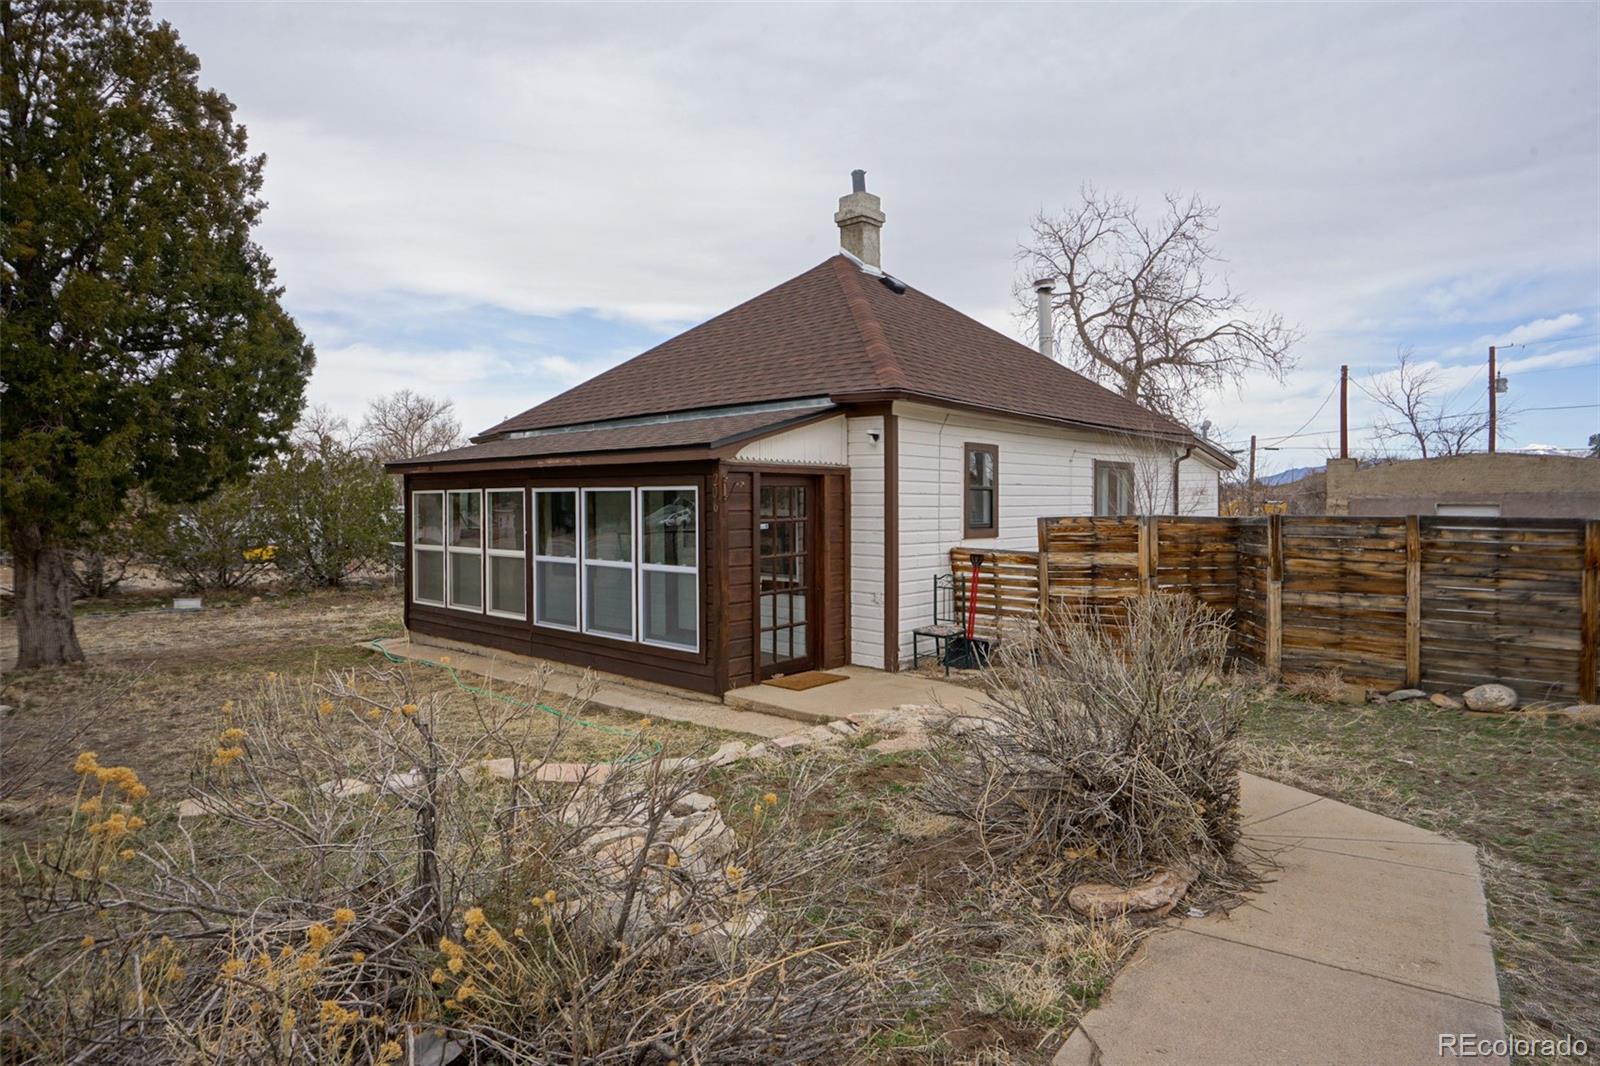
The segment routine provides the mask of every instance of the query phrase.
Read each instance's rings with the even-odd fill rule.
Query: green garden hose
[[[643,737],[642,732],[608,725],[561,712],[542,703],[524,701],[465,682],[455,668],[449,664],[424,658],[411,658],[395,655],[387,650],[380,639],[373,639],[369,644],[391,663],[411,662],[421,665],[445,670],[458,688],[467,693],[499,701],[515,707],[539,711],[580,727],[611,735],[644,741],[650,748],[606,761],[611,765],[623,765],[653,758],[663,750],[660,742]]]

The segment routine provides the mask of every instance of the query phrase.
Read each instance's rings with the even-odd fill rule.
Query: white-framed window
[[[483,494],[480,489],[452,490],[447,491],[446,532],[448,563],[448,588],[447,605],[453,609],[481,612],[483,608]]]
[[[582,627],[587,634],[629,641],[636,640],[633,488],[597,489],[582,489]]]
[[[1094,460],[1094,484],[1095,516],[1132,516],[1136,511],[1134,496],[1134,468],[1132,463]]]
[[[485,492],[487,525],[486,556],[487,614],[517,619],[527,618],[526,513],[524,491],[519,489],[490,489]]]
[[[638,488],[639,540],[640,541],[638,590],[641,643],[696,652],[699,646],[698,519],[697,489],[690,487],[645,487]]]
[[[412,599],[414,603],[445,606],[446,556],[444,541],[444,493],[440,491],[417,491],[412,493]]]
[[[537,625],[575,631],[579,629],[579,599],[578,595],[579,543],[578,494],[576,489],[543,489],[534,491],[534,620]]]

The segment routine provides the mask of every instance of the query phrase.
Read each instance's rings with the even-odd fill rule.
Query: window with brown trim
[[[1099,516],[1112,516],[1119,517],[1133,515],[1136,510],[1134,498],[1134,469],[1132,463],[1094,460],[1094,515]]]
[[[964,448],[963,485],[964,538],[998,537],[998,446],[967,443]]]

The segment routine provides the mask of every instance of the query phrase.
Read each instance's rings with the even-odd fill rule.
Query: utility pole
[[[1340,392],[1340,459],[1349,459],[1348,424],[1348,365],[1341,365]]]
[[[1496,452],[1497,393],[1496,388],[1497,379],[1496,368],[1496,346],[1491,345],[1489,349],[1488,370],[1488,452],[1492,454]]]
[[[1254,507],[1256,483],[1256,463],[1257,441],[1256,435],[1252,434],[1250,440],[1250,449],[1248,469],[1248,478],[1246,508],[1246,515],[1248,516],[1254,513]]]

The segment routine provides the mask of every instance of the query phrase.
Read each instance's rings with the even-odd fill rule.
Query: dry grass
[[[1600,1047],[1600,1015],[1595,1012],[1595,989],[1600,987],[1600,898],[1595,873],[1600,847],[1600,731],[1527,716],[1474,716],[1421,703],[1348,706],[1289,692],[1254,699],[1245,720],[1247,770],[1447,834],[1477,846],[1485,884],[1507,1025],[1514,1032],[1528,1037],[1578,1036]]]
[[[878,977],[892,980],[864,986],[867,1004],[894,1004],[895,1017],[876,1020],[862,1013],[857,1049],[826,1060],[900,1066],[915,1064],[1045,1064],[1078,1015],[1090,1008],[1134,941],[1133,931],[1090,927],[990,867],[971,829],[922,809],[913,795],[927,772],[917,755],[881,756],[866,750],[870,735],[807,756],[774,763],[741,763],[713,772],[699,787],[717,796],[741,843],[759,835],[751,807],[770,791],[785,797],[785,852],[768,869],[794,869],[793,859],[848,852],[847,868],[815,862],[805,891],[814,892],[801,917],[811,926],[894,955]],[[150,787],[158,815],[144,832],[151,847],[231,857],[271,854],[274,873],[296,868],[298,852],[281,842],[265,847],[233,819],[177,823],[171,805],[211,774],[224,702],[240,709],[266,689],[318,684],[358,691],[374,658],[356,643],[400,632],[394,593],[378,590],[240,601],[196,616],[111,611],[83,617],[79,628],[91,661],[86,666],[6,677],[0,699],[18,708],[6,725],[6,766],[28,755],[43,769],[28,786],[29,800],[4,809],[8,849],[40,843],[65,814],[78,780],[70,767],[70,750],[99,750],[102,762],[126,764]],[[611,759],[627,744],[614,735],[562,730],[544,715],[500,717],[505,705],[460,693],[441,671],[407,670],[418,703],[440,701],[435,720],[443,744],[475,758],[537,749],[538,757]],[[315,736],[327,774],[375,759],[414,761],[377,741],[363,718],[337,716],[314,725],[283,718],[272,727],[285,750],[304,750],[303,739]],[[705,730],[659,721],[649,733],[677,755],[721,738]],[[76,951],[80,936],[106,934],[87,914],[80,929],[66,921],[59,950]],[[214,972],[227,956],[198,952],[185,979]],[[250,934],[263,944],[279,944],[281,915]],[[302,951],[308,913],[287,926],[294,951]],[[602,723],[630,730],[637,721],[592,713]],[[259,810],[267,796],[233,799],[243,810]],[[247,900],[257,890],[241,880],[234,895]],[[464,884],[453,898],[467,905],[475,890]],[[382,908],[364,905],[364,923]]]

